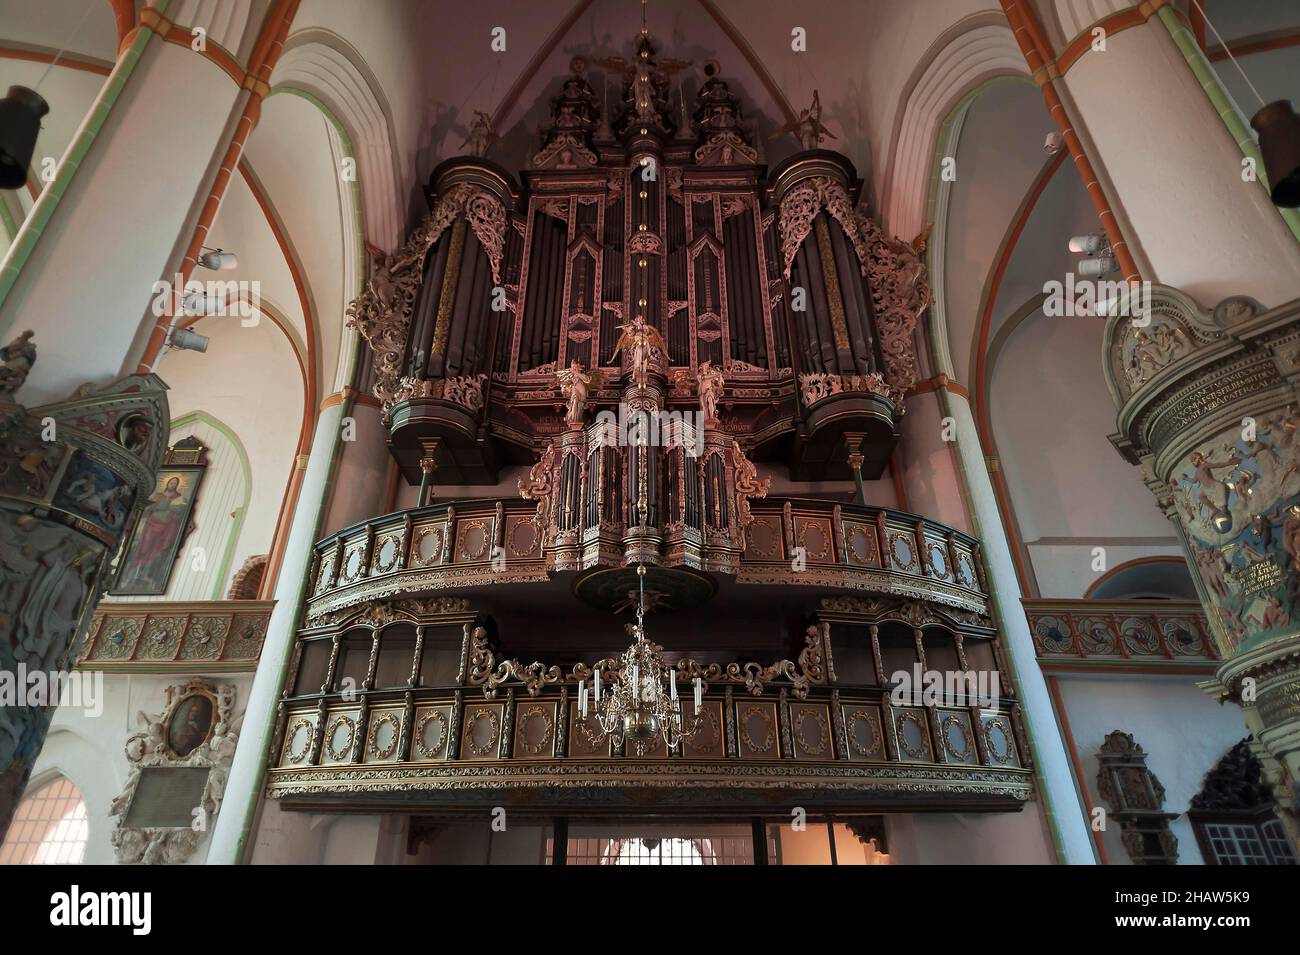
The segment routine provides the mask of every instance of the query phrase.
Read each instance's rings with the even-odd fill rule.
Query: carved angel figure
[[[594,387],[599,388],[598,374],[594,371],[588,373],[580,362],[573,360],[567,369],[561,369],[555,373],[555,378],[563,396],[568,400],[566,422],[572,425],[579,425],[583,422],[589,390]]]
[[[821,122],[822,110],[818,90],[814,90],[812,104],[800,112],[799,116],[776,131],[769,138],[774,139],[786,133],[791,133],[797,136],[804,150],[813,150],[818,148],[822,139],[836,139],[835,135],[828,130]]]
[[[494,131],[490,116],[479,110],[474,110],[474,119],[466,139],[461,143],[462,148],[468,146],[470,155],[479,158],[484,157],[490,148],[502,143],[501,137]]]
[[[616,357],[622,352],[630,363],[634,382],[639,388],[645,388],[650,364],[656,353],[667,356],[667,345],[659,331],[638,315],[631,323],[617,326],[622,333],[611,358]]]
[[[372,254],[373,266],[367,286],[376,304],[385,311],[392,309],[397,300],[397,289],[393,277],[397,257],[375,250]]]
[[[698,366],[697,375],[700,406],[705,423],[717,422],[717,404],[723,393],[725,382],[725,378],[721,369],[713,365],[710,360],[706,360]]]
[[[527,481],[520,479],[518,485],[521,497],[530,500],[535,500],[539,503],[532,523],[541,531],[545,530],[549,517],[550,496],[552,487],[552,472],[557,451],[553,444],[548,444],[538,462],[531,467]]]

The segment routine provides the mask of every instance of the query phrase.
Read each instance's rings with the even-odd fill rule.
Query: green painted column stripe
[[[55,178],[42,192],[0,265],[0,307],[4,304],[22,268],[26,264],[58,205],[104,124],[148,45],[156,34],[148,28],[141,28],[129,48],[121,55],[60,163]],[[153,7],[160,15],[165,12],[172,0],[154,0]]]
[[[6,231],[6,237],[7,241],[12,241],[17,235],[19,231],[19,225],[14,219],[11,211],[7,203],[0,202],[0,219]]]
[[[1191,32],[1177,17],[1169,5],[1160,8],[1158,15],[1179,49],[1212,105],[1245,156],[1254,160],[1258,183],[1267,193],[1268,189],[1263,160],[1255,136],[1220,80],[1217,73],[1200,48]],[[1296,238],[1300,241],[1300,209],[1278,209],[1280,214]]]

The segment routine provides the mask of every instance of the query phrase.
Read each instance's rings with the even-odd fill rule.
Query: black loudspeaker
[[[6,97],[0,101],[0,188],[15,189],[25,185],[42,117],[49,112],[49,106],[41,96],[31,89],[21,86],[11,86]]]
[[[1277,100],[1263,107],[1252,117],[1251,124],[1258,134],[1266,174],[1271,187],[1271,198],[1276,206],[1288,208],[1300,207],[1300,121],[1289,100]]]

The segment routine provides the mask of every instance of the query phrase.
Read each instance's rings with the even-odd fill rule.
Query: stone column
[[[1001,644],[1013,671],[1012,675],[1029,735],[1038,789],[1060,861],[1067,864],[1094,864],[1096,860],[1087,815],[1078,794],[1065,741],[1062,737],[1021,600],[1022,595],[991,480],[988,474],[972,410],[966,397],[943,387],[938,390],[945,415],[952,418],[961,474],[975,527],[971,530],[980,540],[991,602],[996,609]]]
[[[154,489],[157,470],[167,446],[170,418],[163,384],[154,376],[128,378],[102,389],[82,388],[66,400],[26,409],[13,398],[36,357],[29,332],[0,350],[0,515],[0,839],[4,835],[42,745],[60,695],[85,636],[96,604],[113,579],[112,558],[140,519]],[[95,707],[93,675],[79,672],[66,702]]]
[[[249,694],[239,745],[232,763],[222,807],[214,826],[206,860],[211,864],[236,864],[242,861],[256,814],[276,722],[276,711],[293,648],[307,586],[312,549],[325,508],[332,471],[341,441],[341,424],[348,402],[327,405],[319,415],[273,598],[277,601],[268,625],[259,663]]]
[[[1300,778],[1300,519],[1300,299],[1270,310],[1243,296],[1226,299],[1210,313],[1178,290],[1156,286],[1149,319],[1110,318],[1105,339],[1105,373],[1119,411],[1117,433],[1109,438],[1127,460],[1138,465],[1160,508],[1178,527],[1222,661],[1214,679],[1201,685],[1214,697],[1239,703],[1287,827],[1296,838],[1296,780]]]

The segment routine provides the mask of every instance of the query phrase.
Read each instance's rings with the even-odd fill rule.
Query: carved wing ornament
[[[847,193],[842,184],[829,177],[810,177],[788,192],[782,199],[779,210],[784,274],[788,280],[795,255],[811,231],[815,219],[823,208],[837,220],[853,244],[865,275],[869,251]]]
[[[363,292],[349,304],[346,313],[348,327],[355,328],[371,347],[375,383],[373,391],[386,417],[393,404],[413,395],[417,382],[403,376],[403,365],[413,307],[423,280],[422,264],[428,251],[459,215],[464,217],[488,256],[495,284],[500,285],[500,265],[504,250],[507,217],[504,205],[486,190],[462,183],[447,190],[424,221],[397,252],[378,263]]]
[[[888,238],[870,216],[853,209],[843,185],[829,177],[811,177],[783,196],[778,212],[784,275],[788,281],[795,256],[810,233],[817,215],[824,209],[839,223],[857,253],[862,275],[867,278],[885,367],[884,374],[889,386],[901,395],[916,382],[916,363],[913,335],[918,320],[932,302],[932,295],[924,263],[919,252],[906,242]]]

